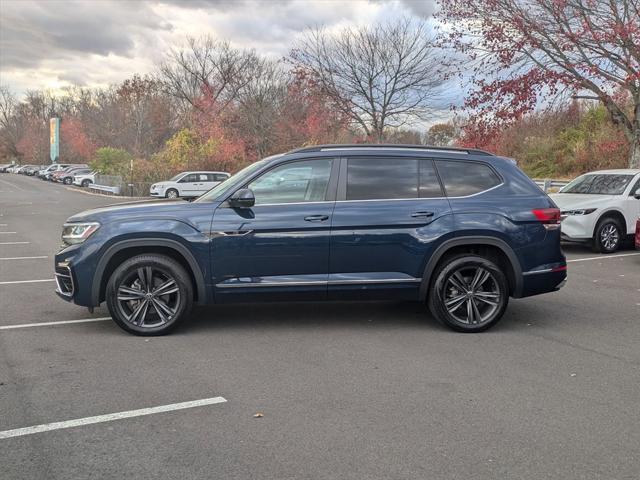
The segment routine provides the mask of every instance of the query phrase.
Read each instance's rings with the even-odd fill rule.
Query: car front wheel
[[[179,194],[177,190],[175,189],[168,189],[166,193],[166,198],[168,198],[173,199],[178,198]]]
[[[507,280],[505,275],[498,265],[489,259],[478,255],[465,253],[444,259],[435,271],[434,280],[431,285],[428,298],[429,307],[433,315],[441,322],[453,330],[464,332],[481,332],[496,324],[502,317],[508,304],[509,292]]]
[[[109,279],[106,292],[107,305],[113,319],[123,330],[137,335],[148,336],[163,335],[168,333],[187,317],[193,305],[193,288],[189,275],[179,263],[172,259],[162,255],[151,254],[135,256],[119,265]]]
[[[599,222],[595,230],[593,241],[593,248],[595,252],[602,253],[614,253],[620,248],[623,238],[623,231],[619,221],[614,218],[605,218]]]
[[[87,188],[93,183],[91,182],[93,181],[86,179],[82,181],[81,186],[85,188]]]

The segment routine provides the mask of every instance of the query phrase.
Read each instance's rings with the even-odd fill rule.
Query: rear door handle
[[[313,215],[305,217],[304,218],[305,221],[314,222],[320,222],[328,220],[329,216],[327,215]]]
[[[423,211],[419,211],[411,214],[411,217],[416,218],[427,218],[432,217],[434,216],[434,212]]]

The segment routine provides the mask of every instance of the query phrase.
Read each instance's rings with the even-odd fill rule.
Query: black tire
[[[509,290],[506,275],[496,263],[490,259],[474,254],[464,253],[444,258],[435,270],[428,294],[428,306],[435,318],[448,327],[456,331],[470,333],[480,332],[486,330],[496,324],[502,317],[508,304],[509,296]],[[479,284],[472,288],[471,284],[474,279],[474,272],[481,272],[478,278]],[[464,291],[460,291],[454,286],[454,282],[461,283],[459,277],[463,280]],[[472,316],[471,321],[464,322],[469,319],[468,308],[471,308]],[[485,275],[484,271],[489,275],[482,281]]]
[[[168,189],[165,194],[166,198],[179,198],[179,193],[176,189],[170,188],[172,189]]]
[[[86,179],[82,181],[81,184],[82,187],[87,188],[93,183],[91,180]]]
[[[597,223],[592,241],[592,247],[594,252],[607,254],[616,252],[622,245],[626,236],[625,232],[618,219],[611,217],[605,217]]]
[[[69,177],[65,177],[63,180],[63,182],[65,185],[69,185],[71,184],[73,179]]]
[[[125,331],[142,336],[155,336],[167,334],[182,322],[189,314],[193,305],[193,286],[189,275],[179,263],[168,257],[156,254],[145,254],[130,258],[117,267],[109,279],[106,290],[106,300],[109,311],[115,322]],[[152,293],[163,285],[167,285],[169,289],[167,294],[156,296]],[[145,286],[149,283],[154,286],[150,289]],[[169,280],[175,282],[170,285]],[[142,316],[142,322],[138,321]]]

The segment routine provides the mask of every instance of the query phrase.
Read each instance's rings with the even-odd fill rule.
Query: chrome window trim
[[[465,196],[447,197],[449,196],[435,197],[426,197],[404,198],[387,198],[373,199],[351,200],[320,201],[308,202],[273,203],[269,204],[262,204],[256,205],[252,208],[263,206],[292,205],[326,204],[337,203],[369,202],[378,202],[382,201],[386,202],[393,201],[424,201],[439,200],[464,199],[474,197],[491,191],[505,185],[505,183],[503,182],[486,190]]]

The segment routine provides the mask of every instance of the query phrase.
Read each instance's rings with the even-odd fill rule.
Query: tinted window
[[[432,160],[420,160],[420,175],[419,196],[422,198],[435,198],[443,196],[440,184],[435,169],[434,165]]]
[[[331,159],[294,162],[279,166],[267,172],[249,184],[247,188],[252,190],[256,199],[256,205],[263,204],[294,203],[318,201],[325,201],[326,193],[329,182],[331,167]]]
[[[487,190],[500,184],[500,179],[497,175],[488,165],[480,163],[464,161],[455,161],[437,160],[437,168],[444,185],[446,192],[449,197],[456,197],[467,196]]]
[[[197,175],[195,174],[190,174],[185,176],[178,182],[181,183],[193,183],[197,181]]]
[[[633,177],[633,175],[596,174],[595,174],[588,174],[577,178],[570,183],[559,192],[562,193],[595,194],[618,195],[623,193]]]
[[[418,198],[418,159],[380,158],[357,158],[359,159],[348,159],[347,172],[346,200],[395,199]]]
[[[635,185],[632,188],[629,194],[633,196],[638,189],[640,189],[640,178],[639,178]]]
[[[214,181],[222,182],[223,181],[229,178],[229,176],[225,174],[213,174]]]

